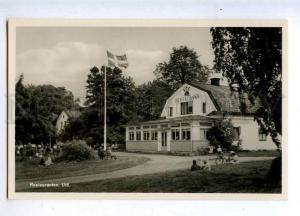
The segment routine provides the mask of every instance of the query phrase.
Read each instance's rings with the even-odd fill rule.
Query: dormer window
[[[206,102],[203,102],[202,105],[202,112],[205,113],[206,113]]]
[[[173,107],[169,107],[169,116],[172,117],[173,115]]]
[[[185,102],[181,103],[181,115],[192,114],[193,112],[193,101],[188,101],[190,102]]]

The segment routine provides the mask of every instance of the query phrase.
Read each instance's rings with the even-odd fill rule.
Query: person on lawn
[[[200,166],[197,164],[196,160],[193,160],[193,163],[191,167],[191,171],[200,170]]]
[[[218,155],[222,155],[223,154],[222,149],[220,145],[218,145],[217,151]]]
[[[198,165],[202,171],[203,167],[204,169],[204,163],[202,159],[199,159],[198,161]]]
[[[239,162],[238,157],[239,156],[235,153],[237,152],[231,151],[230,150],[229,161],[231,163],[238,163]]]
[[[204,166],[203,165],[203,170],[210,171],[211,171],[211,166],[208,160],[204,160],[203,162]]]
[[[103,160],[105,157],[105,152],[103,147],[101,145],[98,150],[98,154],[100,159]]]

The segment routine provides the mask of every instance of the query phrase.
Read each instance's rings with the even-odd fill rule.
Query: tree
[[[114,143],[118,142],[123,143],[125,142],[124,135],[125,131],[124,124],[135,118],[135,96],[134,92],[135,88],[134,84],[131,78],[124,76],[119,68],[106,68],[107,92],[106,97],[107,103],[107,108],[106,112],[107,116],[107,139],[108,143]],[[92,68],[88,76],[86,88],[87,92],[85,105],[87,106],[83,114],[83,120],[86,127],[83,132],[84,136],[87,138],[92,138],[93,142],[99,144],[103,142],[104,108],[104,65],[100,70],[96,67]]]
[[[16,143],[18,144],[31,142],[34,143],[49,143],[55,141],[56,135],[55,121],[62,110],[68,109],[72,109],[79,106],[79,105],[75,103],[72,92],[68,91],[62,87],[55,87],[51,85],[41,85],[37,86],[31,85],[24,86],[23,83],[24,76],[22,74],[16,84],[16,111],[15,115],[16,119],[15,121],[16,125]]]
[[[282,84],[281,80],[282,66],[282,32],[281,28],[238,28],[218,27],[216,28],[211,28],[212,42],[212,46],[214,50],[215,58],[215,69],[229,79],[228,80],[231,87],[237,84],[239,88],[240,95],[247,93],[252,103],[259,97],[262,104],[261,108],[256,111],[255,118],[261,127],[263,131],[271,135],[273,141],[279,148],[280,142],[278,134],[281,134],[281,105],[282,97],[281,92]]]
[[[30,130],[29,125],[30,125],[32,121],[29,114],[30,114],[29,103],[29,93],[23,84],[24,75],[22,74],[16,84],[15,104],[16,104],[15,118],[15,122],[16,126],[15,127],[16,135],[15,139],[17,144],[20,144],[29,142],[31,138],[30,135]]]
[[[77,118],[72,117],[68,119],[68,122],[64,128],[60,133],[59,135],[59,139],[62,141],[66,141],[81,138],[82,136],[82,132],[84,128],[84,125],[82,117],[81,116]]]
[[[170,53],[170,58],[168,62],[162,62],[157,64],[155,72],[156,77],[161,80],[170,85],[170,87],[174,90],[186,83],[189,83],[193,81],[200,82],[206,82],[209,74],[209,70],[207,66],[203,66],[198,59],[198,54],[194,50],[189,48],[185,46],[181,46],[178,48],[173,48],[171,55]]]
[[[170,86],[160,80],[157,79],[150,82],[141,85],[136,88],[136,111],[138,118],[138,120],[143,121],[158,119],[160,116],[166,100],[170,97],[173,92],[173,91],[170,87]]]

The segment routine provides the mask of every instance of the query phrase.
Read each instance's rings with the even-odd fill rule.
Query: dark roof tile
[[[241,106],[239,94],[237,91],[231,91],[230,87],[228,86],[218,86],[206,84],[198,83],[192,83],[191,85],[201,90],[205,91],[209,94],[218,110],[223,112],[234,113],[242,113],[241,108]],[[244,96],[246,107],[245,114],[254,114],[258,109],[261,105],[261,101],[257,97],[253,105],[250,101],[247,94],[244,94]]]

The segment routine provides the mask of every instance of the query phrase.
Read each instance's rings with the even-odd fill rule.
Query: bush
[[[209,150],[211,149],[204,147],[198,147],[197,150],[197,155],[208,155],[209,154]]]
[[[234,139],[233,125],[230,119],[229,118],[225,118],[220,120],[221,119],[216,120],[214,126],[209,130],[208,135],[208,139],[210,142],[210,144],[214,146],[216,150],[216,148],[220,145],[223,149],[230,149]]]
[[[239,139],[238,143],[235,145],[231,145],[229,149],[231,151],[239,152],[242,151],[242,139]]]
[[[95,159],[95,156],[93,152],[85,142],[78,140],[74,140],[68,144],[66,144],[63,148],[62,154],[60,158],[61,160],[72,161],[82,161],[86,160]]]

